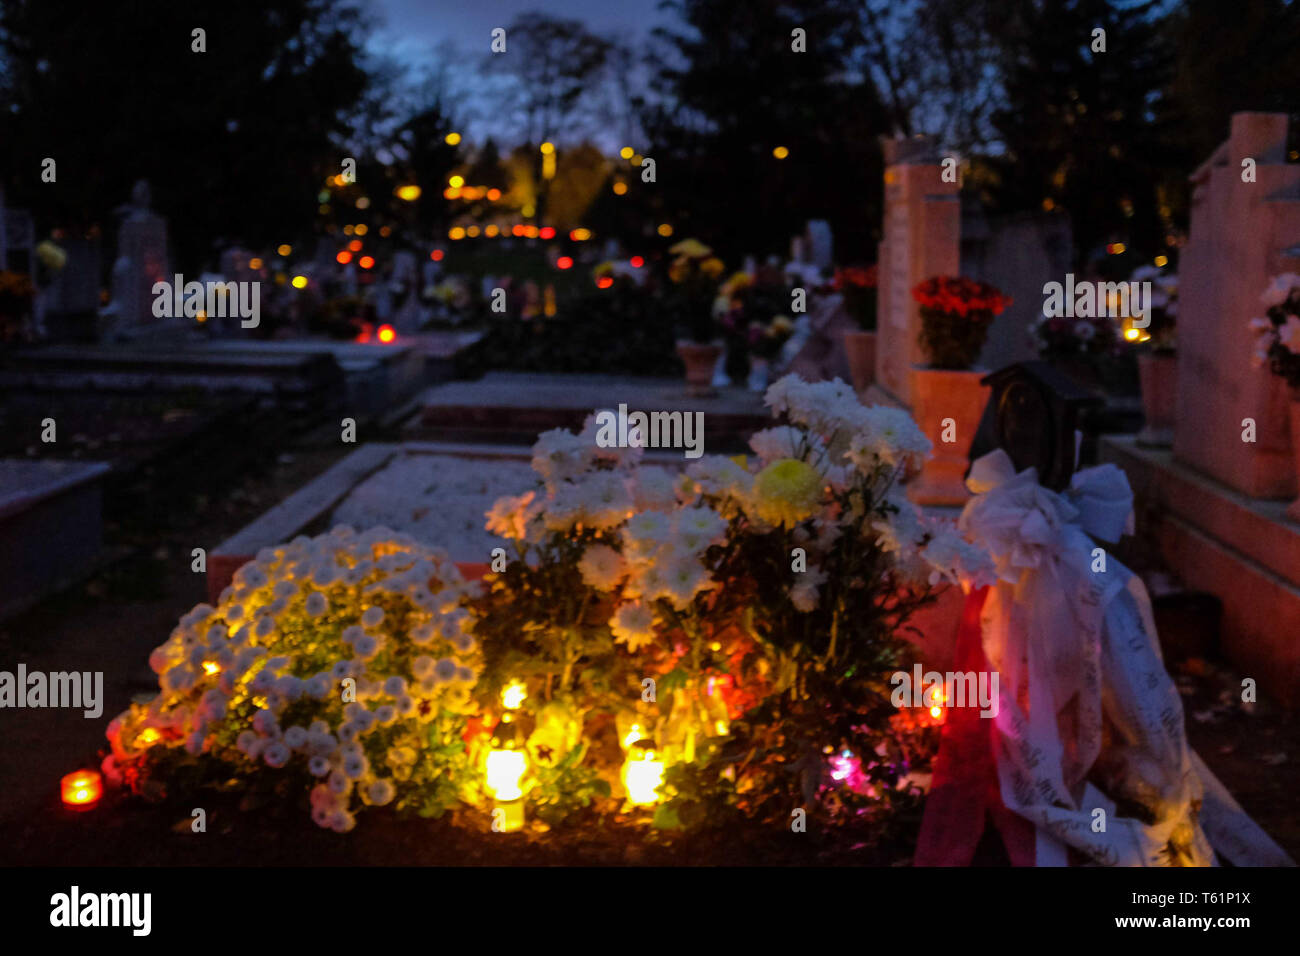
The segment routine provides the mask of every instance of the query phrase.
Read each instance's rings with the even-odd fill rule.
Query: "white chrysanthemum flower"
[[[515,541],[526,539],[528,521],[540,511],[540,506],[535,504],[536,492],[530,491],[520,496],[504,496],[496,500],[486,515],[486,530],[493,534]]]
[[[434,676],[441,682],[449,682],[455,679],[457,671],[457,665],[456,661],[450,658],[443,658],[437,661],[434,671]]]
[[[1261,296],[1260,301],[1268,308],[1280,305],[1286,301],[1293,290],[1300,289],[1300,276],[1293,273],[1284,273],[1273,278],[1269,286]]]
[[[364,754],[356,753],[348,755],[344,759],[342,769],[344,775],[348,780],[355,781],[360,780],[369,771],[369,764]]]
[[[378,627],[384,621],[384,611],[381,607],[374,606],[366,608],[361,617],[361,623],[364,628],[371,629]]]
[[[309,594],[304,604],[304,610],[307,616],[314,619],[322,616],[329,610],[329,601],[325,594],[317,591]]]
[[[845,456],[864,474],[871,474],[880,463],[889,466],[920,466],[931,450],[932,444],[908,413],[903,410],[879,406],[869,408],[863,428],[854,434]]]
[[[349,832],[356,827],[356,819],[354,814],[347,810],[342,808],[337,808],[330,815],[329,829],[339,833]]]
[[[753,433],[748,444],[764,465],[785,458],[805,459],[812,446],[813,438],[802,429],[789,426],[777,426]]]
[[[637,511],[666,511],[672,509],[676,502],[676,480],[666,469],[656,466],[644,466],[637,470],[632,479],[632,487],[633,505]]]
[[[655,638],[653,611],[649,605],[641,602],[627,602],[619,606],[609,624],[616,641],[625,644],[629,651],[635,652]]]
[[[819,568],[811,567],[806,571],[798,573],[796,581],[789,591],[790,600],[799,611],[807,613],[816,609],[820,599],[820,587],[827,579],[826,573]]]
[[[612,528],[622,523],[633,510],[633,500],[623,477],[615,472],[598,472],[588,476],[578,485],[585,525],[598,529]]]
[[[323,756],[316,755],[309,758],[308,765],[308,772],[315,777],[323,777],[327,775],[331,769],[329,761]]]
[[[579,571],[585,584],[599,591],[612,591],[626,574],[626,563],[620,553],[613,548],[603,544],[594,544],[587,548],[578,564]]]
[[[264,750],[262,755],[266,764],[274,768],[281,768],[287,763],[291,756],[290,748],[282,741],[272,741]]]
[[[300,751],[305,749],[308,739],[308,731],[300,725],[295,725],[288,728],[284,731],[284,742],[291,750]]]
[[[563,481],[574,479],[587,470],[593,458],[594,444],[564,429],[554,429],[541,434],[532,449],[532,466],[550,488]]]
[[[370,803],[379,806],[385,805],[394,799],[396,791],[390,780],[381,778],[371,783],[367,789],[367,796]]]
[[[648,511],[634,514],[628,521],[623,533],[626,555],[633,559],[653,553],[662,544],[669,540],[672,534],[672,522],[669,516],[659,511]]]
[[[743,496],[752,488],[753,475],[732,459],[721,456],[705,456],[687,467],[686,474],[699,488],[704,495],[714,497],[729,495],[734,496]]]
[[[253,716],[252,723],[253,730],[263,736],[279,736],[279,727],[275,712],[264,708],[257,711]]]
[[[714,510],[706,506],[679,509],[674,516],[674,529],[678,540],[686,550],[697,553],[703,551],[713,544],[721,543],[725,538],[727,523],[725,519]]]
[[[709,577],[707,571],[693,555],[681,554],[672,558],[664,569],[665,596],[678,610],[684,610],[700,592],[716,585]]]

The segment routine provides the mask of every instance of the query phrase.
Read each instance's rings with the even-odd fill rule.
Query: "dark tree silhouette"
[[[61,0],[6,0],[0,7],[0,100],[8,107],[0,112],[0,170],[11,204],[32,207],[42,230],[57,227],[80,231],[97,227],[112,236],[112,210],[127,199],[135,179],[151,180],[155,207],[168,217],[178,265],[195,269],[209,255],[214,238],[261,243],[281,242],[311,226],[315,195],[327,175],[339,172],[346,111],[357,102],[368,80],[358,61],[365,24],[358,10],[343,0],[137,0],[129,4],[65,2]],[[42,158],[57,160],[57,183],[40,182]],[[192,51],[194,28],[206,30],[206,52]]]

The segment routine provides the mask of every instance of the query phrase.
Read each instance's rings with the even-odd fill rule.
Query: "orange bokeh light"
[[[80,770],[64,776],[61,780],[61,791],[63,803],[67,806],[79,809],[88,809],[99,801],[102,794],[102,781],[99,773],[92,770]]]
[[[444,257],[445,254],[443,250],[439,249],[434,249],[430,254],[431,261],[441,261]]]
[[[393,342],[396,338],[396,333],[394,328],[389,325],[383,325],[378,328],[377,336],[380,342],[387,344]]]
[[[539,231],[540,238],[545,239],[550,239],[554,237],[557,231],[553,227],[547,226],[541,228]]]
[[[364,256],[359,259],[359,265],[364,269],[369,269],[373,268],[375,261],[373,257],[369,256]]]
[[[362,240],[352,240],[348,246],[349,250],[353,252],[359,252],[363,246]]]
[[[562,256],[557,259],[556,263],[557,269],[566,270],[572,267],[574,263],[572,258],[568,256]]]
[[[352,257],[352,253],[346,250],[342,250],[336,256],[336,261],[340,264],[346,265],[351,262]]]

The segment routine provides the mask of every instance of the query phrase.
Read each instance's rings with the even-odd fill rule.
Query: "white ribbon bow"
[[[1132,494],[1124,473],[1111,464],[1083,470],[1073,477],[1069,491],[1061,495],[1039,485],[1034,468],[1017,474],[1009,457],[999,449],[974,462],[967,484],[975,496],[960,517],[961,530],[991,553],[1000,579],[987,596],[981,619],[984,652],[999,675],[1000,702],[993,739],[1003,801],[1037,826],[1039,865],[1065,864],[1065,843],[1108,865],[1211,864],[1214,856],[1197,820],[1203,791],[1184,736],[1181,700],[1161,661],[1149,599],[1141,581],[1088,537],[1111,542],[1132,529]],[[1138,801],[1155,815],[1151,824],[1117,814],[1116,804],[1086,778],[1097,768],[1099,756],[1115,776],[1114,794]],[[1103,754],[1103,713],[1111,733]]]

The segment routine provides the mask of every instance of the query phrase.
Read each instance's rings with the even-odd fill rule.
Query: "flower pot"
[[[1300,388],[1292,388],[1290,393],[1289,416],[1292,454],[1296,464],[1296,473],[1300,478]],[[1286,514],[1289,519],[1300,523],[1300,497],[1288,507]]]
[[[1144,426],[1137,436],[1137,444],[1152,447],[1167,447],[1172,445],[1177,391],[1177,371],[1176,356],[1171,353],[1149,353],[1138,355],[1138,367],[1144,414]]]
[[[919,426],[933,444],[932,456],[925,464],[916,480],[907,484],[909,496],[917,504],[955,506],[964,504],[970,497],[964,482],[972,442],[991,392],[991,388],[980,381],[988,373],[983,370],[944,370],[913,365],[911,392],[914,404],[914,416]]]
[[[722,347],[714,343],[698,343],[687,341],[678,341],[676,349],[685,366],[687,389],[689,395],[700,397],[716,394],[712,384],[715,365],[722,352]]]
[[[874,381],[875,377],[876,345],[877,333],[873,331],[862,331],[852,330],[843,332],[843,339],[851,373],[852,383],[856,392],[860,394],[866,391]]]

